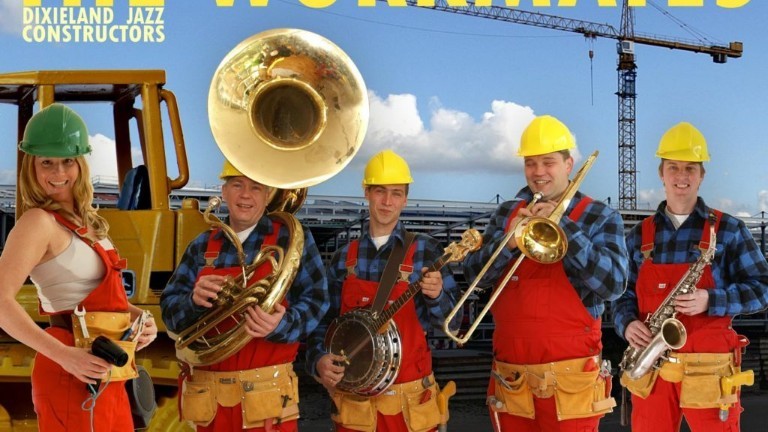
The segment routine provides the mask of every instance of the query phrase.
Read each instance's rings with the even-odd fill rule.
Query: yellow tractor
[[[18,143],[36,105],[43,107],[55,102],[74,105],[87,111],[84,117],[88,124],[92,110],[103,110],[99,115],[108,116],[114,123],[115,161],[119,183],[118,206],[98,210],[110,224],[110,235],[122,256],[128,260],[128,269],[123,276],[130,301],[160,317],[159,296],[189,242],[209,226],[204,222],[197,200],[192,198],[184,199],[173,208],[170,201],[170,193],[185,186],[189,179],[189,170],[177,104],[173,93],[165,89],[165,72],[160,70],[115,70],[73,71],[38,71],[0,74],[0,104],[17,105]],[[35,352],[0,331],[0,431],[35,431],[37,427],[31,400],[30,377]],[[161,333],[156,342],[137,354],[137,363],[145,368],[153,378],[158,407],[149,428],[153,431],[192,430],[179,421],[176,398],[179,369],[172,340],[167,335],[161,319],[157,319]],[[48,326],[48,319],[38,313],[37,296],[33,285],[27,283],[17,297],[32,318],[42,326]],[[113,203],[115,197],[100,197],[97,187],[95,202]],[[163,129],[163,124],[169,124],[171,133],[168,147]],[[168,165],[175,166],[176,178],[169,178]],[[3,115],[14,109],[0,105]],[[140,146],[141,161],[134,166],[135,160]],[[166,147],[173,149],[174,155],[166,155]],[[17,150],[17,168],[21,159]]]

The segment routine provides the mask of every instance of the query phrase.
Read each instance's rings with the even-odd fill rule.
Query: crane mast
[[[607,38],[617,40],[618,61],[617,65],[618,77],[618,99],[619,209],[632,210],[637,208],[636,183],[636,92],[637,66],[635,60],[634,48],[636,44],[654,46],[697,53],[709,54],[715,63],[725,63],[728,57],[735,58],[741,57],[744,45],[740,42],[731,42],[727,45],[707,45],[699,41],[635,33],[634,28],[634,11],[628,4],[628,0],[623,0],[622,9],[621,28],[617,29],[611,25],[498,6],[478,6],[472,2],[463,2],[444,0],[432,0],[433,4],[425,5],[416,0],[405,0],[407,5],[422,8],[513,23],[578,33],[588,38]]]

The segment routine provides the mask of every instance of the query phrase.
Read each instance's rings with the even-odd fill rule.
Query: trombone
[[[519,266],[526,257],[542,264],[552,264],[563,259],[567,251],[568,245],[567,238],[559,224],[560,220],[587,173],[600,152],[595,151],[586,160],[574,177],[551,213],[548,217],[536,216],[527,217],[506,233],[502,241],[452,310],[443,323],[443,329],[446,335],[460,346],[467,342],[496,300]],[[449,328],[449,324],[463,307],[470,295],[477,290],[477,286],[503,249],[513,236],[521,253],[504,277],[494,290],[489,300],[463,337],[458,337]],[[530,210],[544,196],[538,191],[526,209]]]

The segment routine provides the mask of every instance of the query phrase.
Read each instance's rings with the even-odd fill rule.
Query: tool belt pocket
[[[210,382],[196,382],[185,380],[183,383],[183,391],[181,397],[181,415],[183,420],[192,422],[200,426],[207,426],[214,419],[217,409],[217,404],[215,395]]]
[[[89,337],[85,339],[80,321],[73,313],[72,318],[72,329],[76,347],[90,349],[93,341],[99,336],[104,336],[114,342],[128,354],[128,361],[123,367],[112,366],[110,381],[123,381],[136,378],[138,373],[135,363],[136,341],[129,341],[121,340],[126,331],[131,328],[130,312],[86,312],[84,319]]]
[[[509,380],[504,372],[499,371],[499,375],[505,380],[506,385],[499,383],[498,380],[494,380],[495,394],[496,398],[503,403],[503,409],[497,409],[493,406],[490,408],[500,411],[504,411],[510,414],[531,419],[535,417],[533,394],[527,382],[525,373],[517,373],[511,376],[515,380]]]
[[[348,393],[336,391],[333,395],[332,398],[336,408],[336,413],[332,415],[332,420],[348,429],[365,432],[373,432],[376,428],[377,413],[372,402],[372,398],[363,397]]]
[[[564,420],[590,417],[610,412],[615,405],[615,401],[611,396],[606,397],[606,386],[605,379],[599,376],[599,370],[582,372],[560,372],[556,374],[555,391],[556,404],[559,420]]]
[[[648,397],[652,390],[659,375],[659,370],[653,370],[635,380],[630,378],[626,372],[622,373],[620,379],[620,383],[632,394],[644,399]]]
[[[265,420],[274,418],[282,420],[292,420],[298,417],[298,404],[299,400],[298,387],[298,380],[293,370],[279,377],[274,381],[267,381],[257,382],[241,381],[243,421],[243,428],[263,427]]]
[[[440,424],[441,417],[439,408],[437,404],[437,395],[439,390],[437,384],[433,384],[426,389],[404,394],[407,409],[403,412],[410,432],[422,432],[434,429]]]
[[[683,408],[714,408],[719,406],[722,396],[720,382],[722,377],[732,375],[733,372],[730,364],[693,364],[689,363],[685,365],[685,373],[682,378],[681,387],[680,406]]]

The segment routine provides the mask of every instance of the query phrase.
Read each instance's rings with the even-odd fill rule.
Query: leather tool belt
[[[113,341],[128,354],[129,358],[127,363],[123,367],[112,366],[110,381],[123,381],[136,378],[138,374],[135,363],[135,355],[137,342],[133,341],[122,340],[123,336],[129,331],[132,323],[129,312],[86,312],[84,317],[88,338],[84,337],[81,320],[73,314],[69,316],[65,315],[50,315],[50,325],[70,330],[73,334],[76,347],[90,349],[93,340],[99,336],[105,336]]]
[[[489,397],[489,404],[492,410],[532,419],[535,418],[534,397],[541,398],[555,397],[558,421],[596,416],[611,412],[617,401],[610,396],[610,385],[611,377],[601,373],[599,356],[588,357],[533,365],[518,365],[495,361],[492,373],[495,383],[495,394]]]
[[[299,418],[299,393],[298,380],[291,363],[277,365],[241,371],[219,372],[194,369],[191,375],[183,383],[181,406],[183,420],[190,421],[201,426],[207,426],[213,421],[219,406],[231,408],[241,403],[243,423],[242,428],[265,427],[266,423],[279,422],[293,420]]]
[[[420,432],[432,430],[441,423],[441,413],[437,401],[437,397],[440,390],[432,374],[424,378],[400,384],[394,384],[386,391],[378,396],[366,397],[337,390],[331,395],[337,411],[332,415],[333,421],[342,425],[346,428],[363,432],[372,432],[376,431],[378,413],[389,416],[401,414],[405,417],[405,422],[410,432]]]
[[[680,398],[680,406],[684,408],[714,408],[724,404],[734,404],[737,400],[737,394],[723,395],[721,391],[721,380],[740,372],[740,368],[735,365],[733,353],[671,353],[668,361],[664,362],[659,371],[659,376],[667,382],[681,383]]]

